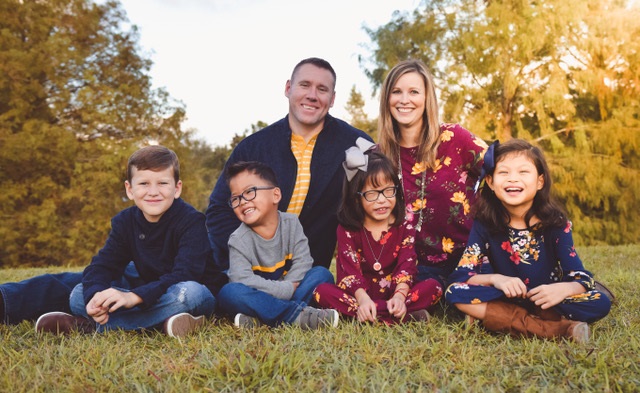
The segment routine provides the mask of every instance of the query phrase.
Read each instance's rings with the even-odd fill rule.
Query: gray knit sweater
[[[230,261],[228,273],[230,282],[238,282],[267,293],[279,299],[290,300],[294,292],[293,282],[300,282],[313,264],[309,249],[308,242],[297,216],[293,214],[283,212],[279,212],[279,223],[274,237],[267,240],[258,235],[248,226],[243,223],[231,235],[228,242]]]

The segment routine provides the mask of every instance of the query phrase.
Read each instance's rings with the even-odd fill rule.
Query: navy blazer
[[[362,137],[371,141],[371,137],[341,120],[327,114],[323,130],[318,134],[311,161],[311,183],[299,219],[309,242],[310,251],[315,265],[329,268],[335,250],[337,222],[336,212],[340,202],[344,175],[342,164],[345,158],[345,150],[354,145],[357,138]],[[225,169],[218,179],[211,195],[209,205],[206,212],[206,223],[215,261],[219,268],[226,270],[229,265],[228,248],[227,243],[230,235],[241,224],[227,203],[230,193],[225,173],[227,166],[239,161],[260,161],[270,166],[276,174],[282,193],[282,199],[279,204],[279,210],[286,211],[294,189],[297,172],[297,162],[291,150],[291,131],[287,116],[282,119],[247,137],[238,144],[225,165]]]

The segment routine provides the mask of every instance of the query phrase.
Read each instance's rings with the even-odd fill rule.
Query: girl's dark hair
[[[229,184],[232,179],[239,174],[245,171],[254,174],[272,186],[278,187],[277,179],[275,173],[271,167],[261,162],[255,161],[240,161],[227,166],[226,172],[227,184]]]
[[[359,170],[349,182],[345,176],[341,203],[337,212],[337,218],[339,223],[348,230],[358,230],[362,228],[365,216],[364,210],[362,206],[362,197],[357,193],[363,190],[368,180],[373,187],[379,187],[381,180],[390,180],[397,187],[396,192],[396,204],[392,212],[395,218],[391,226],[398,226],[404,221],[405,213],[405,206],[402,186],[392,163],[387,157],[377,150],[370,150],[364,153],[368,156],[368,162],[367,171],[365,172]]]
[[[534,198],[532,206],[525,216],[525,222],[528,228],[531,219],[534,215],[539,219],[542,228],[556,227],[560,228],[566,226],[567,216],[564,208],[551,193],[552,181],[546,161],[541,150],[523,139],[513,139],[498,145],[495,150],[493,167],[488,171],[487,176],[493,176],[496,164],[509,155],[516,155],[523,154],[533,162],[539,175],[543,175],[544,183],[542,189],[538,190]],[[478,220],[488,226],[492,232],[503,232],[507,231],[510,218],[508,211],[490,188],[485,184],[482,188],[479,197],[474,206],[474,219]]]

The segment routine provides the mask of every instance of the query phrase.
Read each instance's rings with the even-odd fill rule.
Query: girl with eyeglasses
[[[393,324],[408,320],[429,321],[428,309],[438,302],[443,291],[437,280],[432,279],[414,284],[414,277],[417,271],[414,246],[415,230],[410,222],[405,220],[404,200],[400,181],[391,162],[369,142],[359,139],[358,146],[347,150],[347,158],[343,165],[347,173],[343,190],[343,198],[337,214],[338,219],[336,269],[338,285],[320,284],[315,291],[315,300],[321,307],[337,309],[343,315],[355,318],[361,322],[378,322]]]

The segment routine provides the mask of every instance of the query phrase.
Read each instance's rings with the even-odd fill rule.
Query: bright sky
[[[344,108],[353,84],[366,101],[365,109],[370,118],[377,117],[378,97],[371,97],[372,88],[358,62],[358,55],[371,56],[365,46],[371,42],[363,27],[376,28],[390,21],[394,10],[412,11],[419,6],[420,0],[326,0],[322,1],[296,0],[120,0],[131,23],[139,27],[141,48],[154,62],[151,73],[155,87],[165,87],[172,97],[185,103],[188,117],[187,126],[197,129],[197,136],[213,145],[227,145],[235,133],[239,134],[260,120],[271,124],[287,114],[288,105],[284,92],[285,84],[297,62],[308,57],[320,57],[330,62],[337,72],[336,100],[330,114],[350,121]]]

